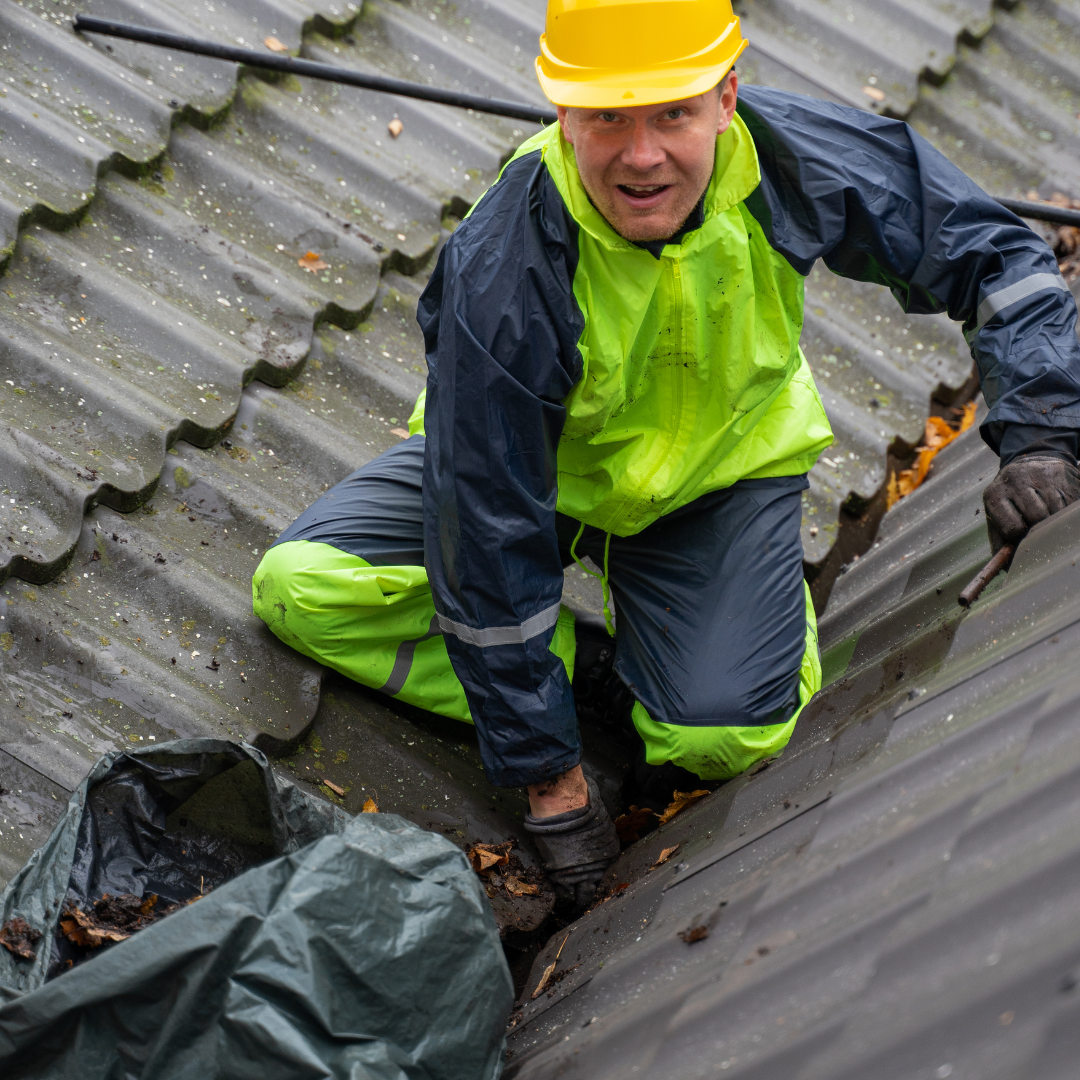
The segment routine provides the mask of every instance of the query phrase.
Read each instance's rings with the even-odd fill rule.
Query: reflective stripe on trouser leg
[[[799,673],[799,705],[789,719],[782,723],[757,727],[679,725],[654,721],[640,703],[635,703],[631,719],[645,743],[646,759],[649,764],[658,765],[671,761],[705,780],[724,780],[740,774],[756,762],[782,750],[789,740],[801,711],[822,685],[816,620],[808,588],[804,584],[806,608],[806,646]]]
[[[412,669],[417,645],[422,642],[441,635],[437,615],[433,615],[427,633],[421,638],[402,641],[398,647],[392,671],[386,682],[378,690],[391,696],[399,694],[404,688],[405,684]]]
[[[425,569],[421,566],[374,566],[329,544],[299,540],[276,545],[266,552],[253,578],[253,604],[255,612],[282,641],[315,660],[363,684],[440,715],[472,722],[462,686],[453,670],[438,625]],[[573,614],[564,608],[560,613],[551,647],[563,660],[572,679],[574,648]]]

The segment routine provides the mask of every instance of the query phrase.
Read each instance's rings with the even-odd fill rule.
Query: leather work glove
[[[1080,499],[1080,469],[1060,456],[1035,452],[1019,456],[1001,470],[984,492],[983,498],[990,540],[994,554],[1005,544],[1017,545],[1033,525]]]
[[[536,818],[527,813],[524,827],[534,838],[544,871],[554,887],[558,904],[574,907],[575,915],[583,913],[594,900],[597,887],[606,869],[619,853],[620,845],[614,825],[600,798],[595,780],[587,778],[589,805],[548,818]]]

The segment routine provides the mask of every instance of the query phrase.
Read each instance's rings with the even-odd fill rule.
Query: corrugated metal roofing
[[[366,797],[463,842],[503,839],[519,830],[523,796],[487,786],[469,728],[397,710],[281,646],[251,614],[249,582],[261,551],[322,490],[395,441],[426,371],[414,306],[440,241],[530,126],[313,82],[263,80],[216,62],[70,34],[71,2],[0,5],[0,245],[7,259],[0,289],[0,719],[0,877],[7,879],[48,832],[60,804],[99,753],[125,742],[222,731],[277,751],[299,777],[332,780],[355,812]],[[1067,917],[1070,739],[1068,720],[1072,555],[1020,556],[1006,584],[963,617],[952,596],[987,552],[977,498],[994,460],[970,434],[944,453],[930,483],[886,517],[880,544],[839,579],[821,626],[827,665],[840,678],[814,703],[783,759],[726,787],[623,855],[620,872],[631,887],[578,924],[564,956],[584,959],[518,1020],[511,1061],[524,1077],[566,1073],[687,1075],[751,1068],[760,1076],[1014,1076],[1064,1045],[1052,1026],[1073,991],[1044,991],[1041,972],[1076,963]],[[1077,192],[1080,33],[1076,2],[1020,6],[747,4],[744,77],[901,114],[996,194]],[[942,318],[906,318],[885,291],[814,271],[808,282],[805,348],[838,438],[812,474],[802,529],[809,569],[823,585],[867,543],[883,504],[887,450],[917,445],[932,398],[946,406],[970,377],[970,358],[958,329]],[[531,70],[542,0],[339,4],[203,0],[198,6],[94,0],[91,13],[256,46],[269,35],[316,58],[502,97],[540,100]],[[588,730],[586,761],[616,803],[622,751]],[[501,911],[504,924],[535,928],[547,909]],[[648,873],[660,847],[679,842],[678,858]],[[708,923],[709,937],[687,946],[674,933]],[[568,595],[589,606],[589,585],[568,574]],[[1029,914],[1009,905],[1029,887],[1040,896]],[[312,274],[297,265],[308,250],[330,265]],[[988,1020],[977,1010],[1000,990],[1004,1004]],[[1060,538],[1066,517],[1036,534]]]
[[[573,925],[559,964],[566,976],[534,1002],[528,996],[510,1041],[512,1077],[734,1076],[791,1080],[815,1078],[1054,1077],[1074,1074],[1080,952],[1080,849],[1076,771],[1080,756],[1076,662],[1080,639],[1079,507],[1033,529],[1010,571],[967,613],[956,605],[957,593],[988,555],[980,491],[996,470],[996,459],[971,431],[940,455],[935,478],[886,516],[878,543],[838,582],[821,628],[824,662],[834,681],[809,706],[784,756],[755,775],[733,781],[624,853],[609,878],[628,887]],[[535,962],[529,987],[566,938],[560,932]],[[677,845],[675,856],[650,871],[663,850]],[[693,944],[679,937],[703,927]]]

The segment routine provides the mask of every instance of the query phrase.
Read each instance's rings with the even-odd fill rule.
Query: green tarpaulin
[[[54,833],[0,895],[0,918],[5,926],[18,917],[41,934],[30,961],[0,947],[0,1074],[7,1080],[26,1077],[117,1080],[368,1078],[488,1079],[502,1072],[504,1026],[513,1000],[512,984],[485,894],[462,853],[446,840],[394,815],[366,814],[354,818],[277,777],[258,750],[226,741],[201,739],[110,755],[99,761],[70,802]],[[127,894],[157,900],[148,911],[175,910],[118,943],[92,948],[71,942],[57,927],[72,909],[93,913],[93,901]]]

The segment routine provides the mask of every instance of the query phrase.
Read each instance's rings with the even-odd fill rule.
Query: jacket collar
[[[713,176],[702,200],[677,235],[667,241],[646,245],[633,243],[617,234],[590,201],[581,182],[572,146],[563,138],[558,122],[531,141],[530,149],[540,147],[546,165],[571,214],[581,227],[602,245],[613,250],[633,251],[648,250],[658,258],[664,247],[691,245],[701,226],[740,203],[751,194],[760,183],[760,169],[754,141],[740,116],[736,112],[726,132],[717,137]],[[658,243],[659,251],[652,250]]]

